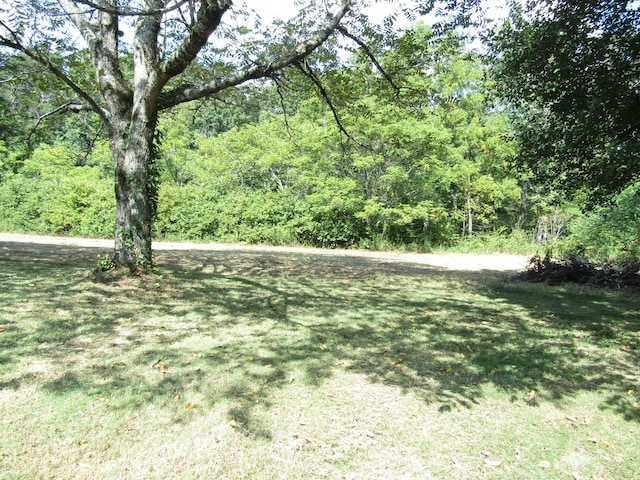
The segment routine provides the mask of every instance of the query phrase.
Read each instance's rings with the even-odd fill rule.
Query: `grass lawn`
[[[0,479],[28,478],[119,479],[485,479],[633,479],[640,473],[640,304],[638,293],[572,286],[552,287],[519,283],[490,272],[456,272],[362,258],[247,252],[159,252],[158,274],[141,279],[95,278],[87,272],[96,264],[96,251],[74,247],[37,246],[20,252],[0,244]]]

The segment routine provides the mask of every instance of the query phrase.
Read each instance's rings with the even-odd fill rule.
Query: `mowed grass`
[[[19,245],[5,244],[0,271],[0,478],[149,479],[426,479],[430,478],[579,479],[633,479],[640,470],[640,301],[637,293],[572,286],[552,287],[520,283],[494,273],[447,272],[423,266],[394,264],[360,258],[247,252],[167,252],[158,254],[158,274],[138,279],[109,277],[98,279],[87,273],[95,264],[95,251],[41,245],[20,251]]]

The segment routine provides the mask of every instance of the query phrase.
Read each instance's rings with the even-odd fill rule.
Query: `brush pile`
[[[573,256],[568,260],[553,259],[548,254],[543,258],[537,255],[532,257],[527,268],[519,277],[522,281],[555,284],[568,282],[617,288],[629,288],[640,289],[640,262],[634,261],[619,265],[604,263],[598,264],[589,262],[577,256]]]

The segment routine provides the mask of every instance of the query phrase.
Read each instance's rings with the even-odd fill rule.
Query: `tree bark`
[[[124,145],[124,149],[113,154],[116,159],[115,180],[116,206],[115,235],[115,244],[113,259],[116,265],[125,266],[133,271],[150,269],[153,265],[152,252],[152,196],[150,181],[150,165],[152,164],[153,142],[156,120],[153,118],[132,126],[129,131],[129,136],[124,143],[119,139],[115,139],[111,144]]]
[[[469,173],[467,176],[466,207],[466,213],[467,219],[466,226],[467,234],[472,237],[473,233],[473,212],[471,194],[471,176]]]
[[[157,41],[160,24],[160,15],[141,16],[137,21],[133,44],[134,75],[131,100],[125,109],[111,108],[115,125],[110,131],[112,150],[116,161],[115,176],[116,204],[115,245],[113,259],[116,265],[128,267],[132,271],[149,269],[153,267],[152,249],[152,203],[155,197],[150,180],[151,169],[154,161],[154,139],[158,116],[157,99],[166,79],[161,80],[159,75]],[[149,0],[148,6],[153,9],[161,9],[164,3],[159,0]]]

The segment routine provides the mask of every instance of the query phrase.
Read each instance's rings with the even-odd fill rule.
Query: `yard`
[[[553,287],[515,282],[512,267],[492,258],[450,256],[451,264],[426,261],[427,257],[286,249],[235,248],[158,250],[156,274],[138,278],[90,274],[104,245],[26,243],[0,238],[0,478],[149,479],[426,479],[430,478],[631,479],[640,471],[640,300],[636,292],[608,290],[571,285]]]

